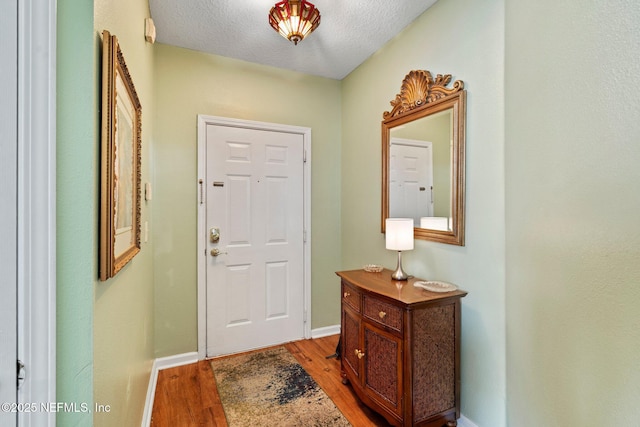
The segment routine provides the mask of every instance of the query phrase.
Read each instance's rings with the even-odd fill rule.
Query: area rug
[[[275,347],[267,350],[211,360],[211,364],[229,427],[258,426],[309,426],[313,427],[334,426],[351,426],[327,395],[301,366],[290,352],[283,347]]]

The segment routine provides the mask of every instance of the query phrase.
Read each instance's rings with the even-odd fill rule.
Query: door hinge
[[[19,360],[17,360],[17,383],[16,383],[18,390],[22,386],[25,380],[26,376],[26,369],[24,364]]]
[[[307,151],[305,150],[303,150],[303,163],[306,163],[307,161]]]
[[[307,316],[307,312],[306,308],[303,312],[303,323],[307,323],[307,319],[308,315]]]
[[[307,232],[305,229],[303,232],[303,243],[306,243],[307,241]]]

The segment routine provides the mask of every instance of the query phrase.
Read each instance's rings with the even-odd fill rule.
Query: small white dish
[[[449,292],[457,290],[457,286],[447,282],[437,281],[414,281],[414,287],[418,287],[432,292]]]
[[[378,265],[374,264],[367,264],[363,266],[363,269],[367,272],[379,273],[380,272],[383,270],[383,266]]]

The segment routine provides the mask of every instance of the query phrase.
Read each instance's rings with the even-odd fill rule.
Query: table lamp
[[[402,270],[402,250],[412,250],[414,247],[414,221],[410,218],[387,218],[385,222],[386,244],[386,249],[391,250],[397,250],[398,254],[397,269],[391,274],[392,279],[400,281],[401,280],[406,280],[410,277]]]

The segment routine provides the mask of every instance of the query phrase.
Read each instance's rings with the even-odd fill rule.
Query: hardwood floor
[[[220,427],[228,427],[216,387],[214,376],[208,361],[201,361],[197,363],[159,371],[151,423],[152,427],[193,427],[197,426]],[[340,373],[340,362],[334,358],[326,360],[326,356],[334,353],[338,340],[338,335],[328,337],[291,342],[285,345],[304,368],[327,394],[354,427],[379,427],[388,425],[386,420],[360,403],[350,387],[342,384]]]

